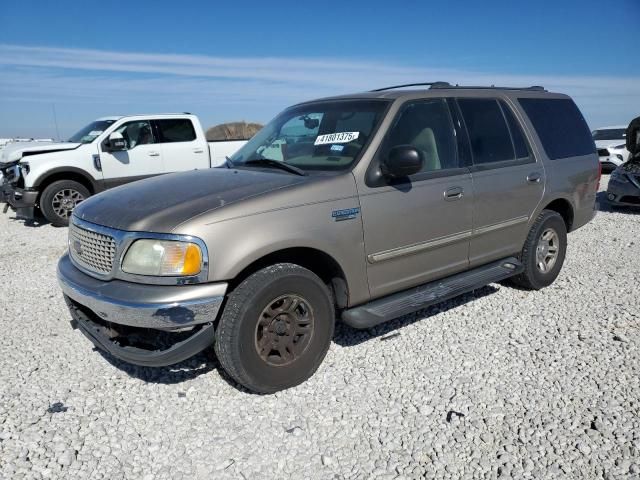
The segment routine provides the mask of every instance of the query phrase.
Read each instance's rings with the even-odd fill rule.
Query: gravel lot
[[[55,264],[65,248],[66,229],[25,225],[8,214],[0,217],[0,478],[142,478],[147,479],[214,478],[505,478],[640,478],[640,213],[604,210],[592,223],[570,235],[567,260],[557,283],[540,292],[527,292],[495,284],[474,293],[364,333],[339,326],[327,359],[313,378],[297,388],[266,397],[243,392],[225,378],[211,354],[203,354],[175,368],[155,369],[132,367],[95,351],[89,341],[68,326],[69,316],[55,280]]]

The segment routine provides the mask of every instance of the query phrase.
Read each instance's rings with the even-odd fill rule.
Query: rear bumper
[[[116,280],[105,282],[86,275],[73,266],[66,254],[58,263],[58,280],[73,319],[72,325],[80,330],[97,347],[126,362],[138,365],[155,367],[175,364],[193,356],[212,344],[214,340],[214,323],[223,302],[227,287],[225,283],[178,286],[143,285]]]

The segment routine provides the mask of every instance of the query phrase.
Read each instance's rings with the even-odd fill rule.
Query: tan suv
[[[255,392],[272,392],[298,384],[313,374],[328,351],[337,318],[356,328],[366,328],[510,276],[519,285],[536,290],[553,283],[563,264],[568,233],[592,219],[599,179],[598,156],[587,125],[571,98],[536,87],[512,88],[461,87],[438,82],[414,91],[396,87],[298,104],[282,112],[219,169],[172,174],[116,188],[86,200],[74,210],[69,232],[69,252],[59,261],[58,278],[76,325],[96,346],[127,362],[151,366],[175,364],[213,345],[222,367],[238,382]]]

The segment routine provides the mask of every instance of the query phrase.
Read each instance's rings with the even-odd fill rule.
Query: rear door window
[[[474,165],[479,165],[512,160],[516,159],[514,147],[504,115],[497,100],[493,99],[459,98],[458,102],[468,133],[472,151]]]
[[[159,141],[162,143],[189,142],[196,139],[196,133],[192,123],[189,119],[163,119],[154,121],[158,127],[159,137]]]
[[[567,98],[519,98],[518,100],[532,123],[548,157],[552,160],[592,154],[596,152],[595,144],[586,122],[578,108],[572,100]]]

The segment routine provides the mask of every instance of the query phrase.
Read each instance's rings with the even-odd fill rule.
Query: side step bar
[[[424,308],[485,286],[490,283],[497,282],[522,272],[524,268],[520,261],[514,257],[510,257],[464,272],[381,298],[360,306],[345,310],[342,314],[343,321],[349,326],[359,329],[366,329],[404,315],[420,310]]]

